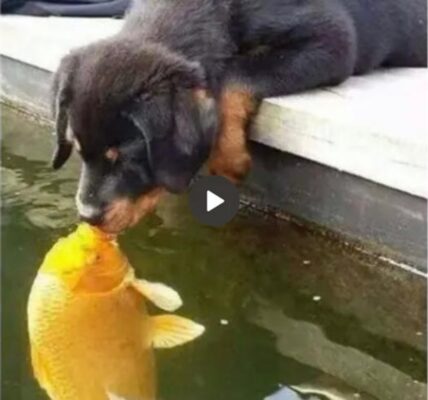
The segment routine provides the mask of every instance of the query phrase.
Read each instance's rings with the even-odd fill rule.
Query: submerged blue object
[[[279,390],[271,395],[265,398],[264,400],[303,400],[301,396],[300,396],[293,390],[285,386]]]

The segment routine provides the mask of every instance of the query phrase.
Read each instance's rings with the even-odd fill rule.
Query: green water
[[[121,242],[139,276],[166,283],[180,292],[185,302],[179,313],[205,324],[206,332],[200,339],[182,347],[158,352],[159,399],[166,400],[327,400],[355,399],[372,400],[418,400],[426,398],[426,310],[425,280],[356,253],[345,245],[340,245],[290,222],[274,220],[246,209],[227,226],[217,229],[201,226],[190,215],[185,198],[172,197],[163,203],[158,212],[121,237]],[[3,107],[2,120],[2,357],[2,400],[40,400],[46,398],[33,379],[29,361],[25,311],[30,285],[44,254],[58,237],[70,231],[76,219],[73,201],[79,160],[74,160],[57,174],[49,169],[51,144],[50,129]]]

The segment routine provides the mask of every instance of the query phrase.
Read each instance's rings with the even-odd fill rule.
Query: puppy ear
[[[71,87],[72,76],[75,66],[75,62],[74,57],[70,55],[63,59],[57,72],[55,73],[52,86],[52,111],[55,121],[55,126],[56,146],[52,159],[52,167],[56,170],[62,167],[69,158],[72,152],[73,144],[71,138],[67,137],[68,117],[68,108],[72,98]]]
[[[162,186],[172,193],[179,193],[185,191],[188,187],[191,181],[208,157],[214,138],[217,122],[217,116],[215,111],[215,102],[207,97],[196,101],[195,97],[194,90],[180,89],[175,95],[173,108],[174,126],[173,138],[171,147],[167,151],[168,157],[157,158],[156,169],[156,181]]]

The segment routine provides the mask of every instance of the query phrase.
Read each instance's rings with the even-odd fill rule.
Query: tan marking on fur
[[[164,194],[165,190],[161,188],[156,188],[140,197],[134,203],[128,199],[118,199],[112,203],[106,213],[101,229],[107,232],[113,233],[117,233],[129,227],[131,227],[137,224],[141,218],[154,211],[157,205]]]
[[[157,188],[146,194],[140,197],[135,204],[134,213],[132,222],[132,226],[138,223],[141,218],[155,210],[159,202],[163,196],[167,192],[162,188]]]
[[[216,144],[209,160],[209,169],[212,174],[224,176],[236,184],[243,179],[251,167],[251,157],[247,149],[246,136],[246,129],[250,118],[253,114],[256,108],[256,104],[253,95],[247,90],[240,88],[228,88],[223,93],[220,99],[220,109],[222,120],[222,127]]]
[[[73,138],[73,144],[75,148],[78,152],[81,152],[81,146],[79,142],[76,138]]]
[[[109,160],[114,162],[118,159],[119,155],[119,152],[117,148],[113,147],[112,147],[108,149],[107,150],[105,153],[105,157]]]

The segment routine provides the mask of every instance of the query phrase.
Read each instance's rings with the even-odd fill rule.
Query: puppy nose
[[[103,217],[104,212],[102,208],[91,205],[86,204],[82,202],[77,197],[76,201],[80,219],[83,221],[88,223],[92,225],[97,225],[101,224]]]
[[[88,223],[92,225],[100,225],[102,221],[103,217],[103,213],[101,210],[97,210],[89,214],[84,214],[80,213],[80,216],[79,214],[81,220]]]

